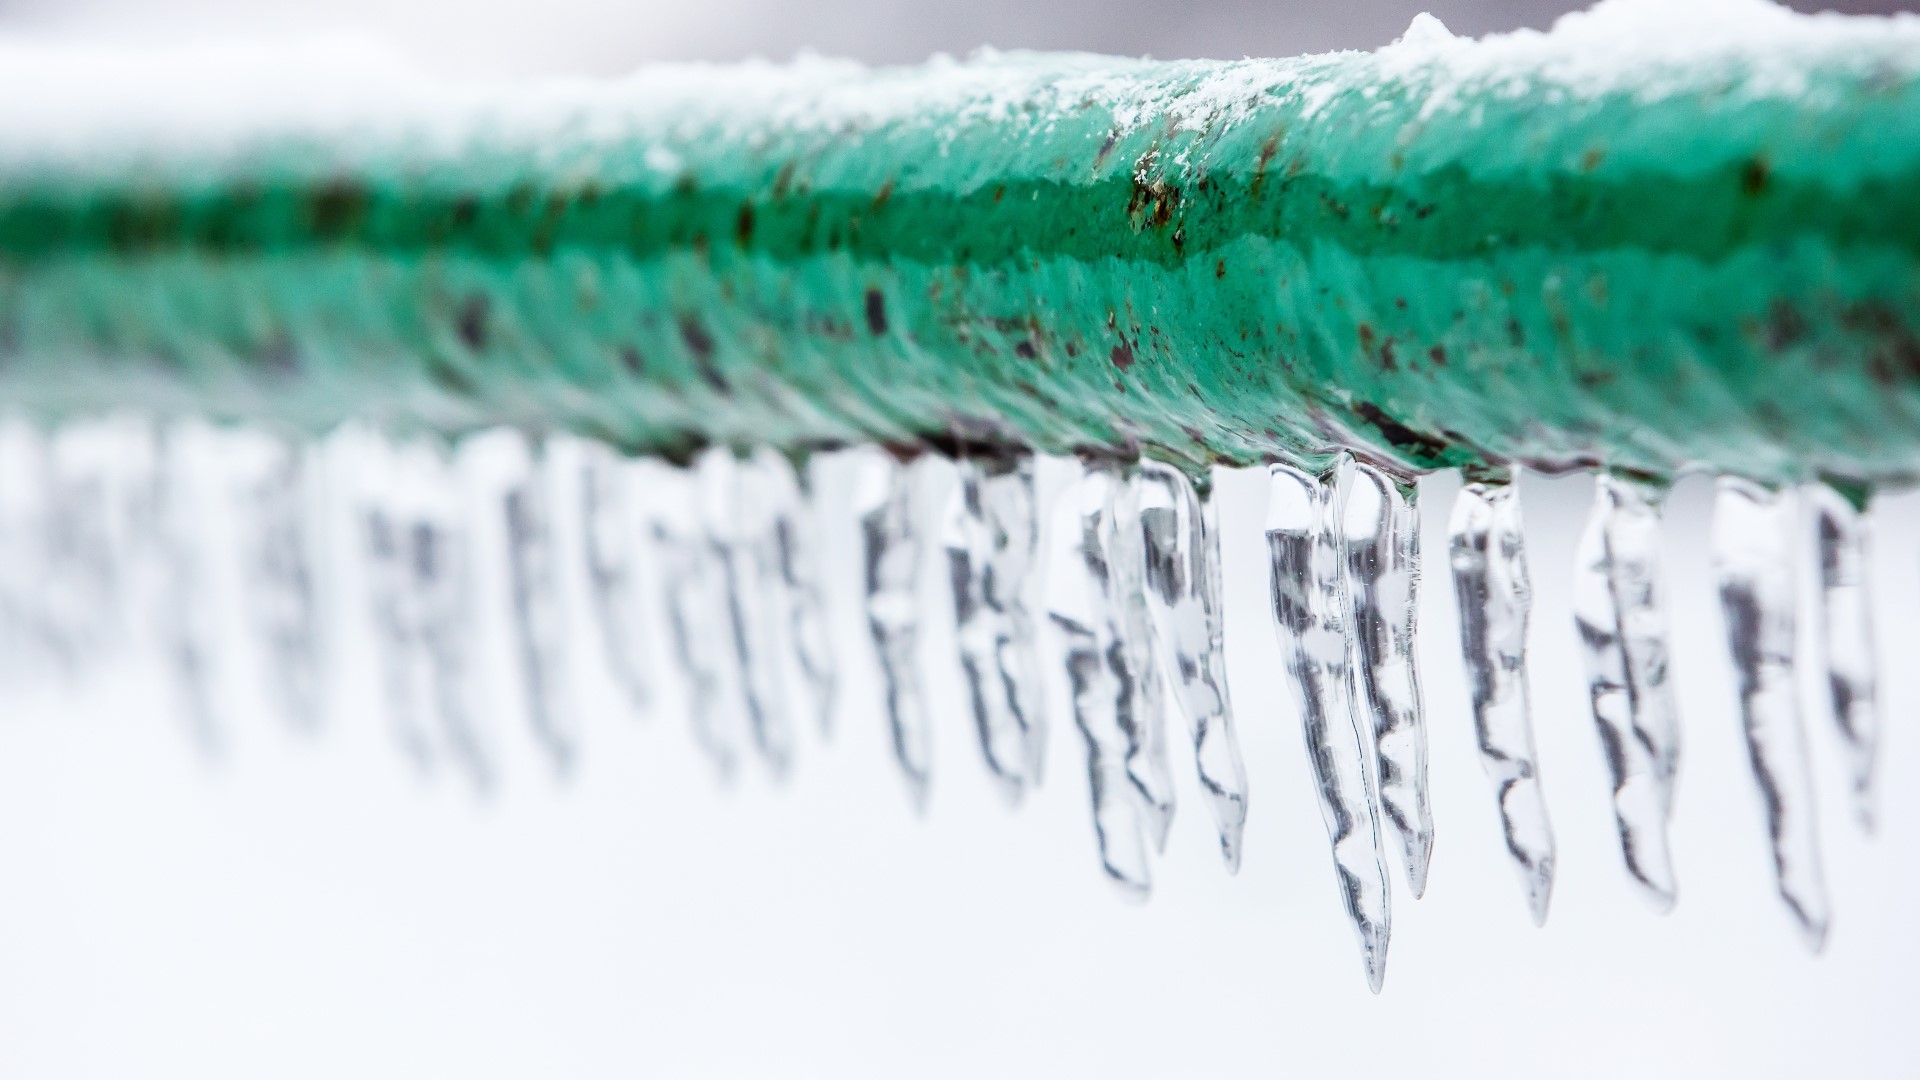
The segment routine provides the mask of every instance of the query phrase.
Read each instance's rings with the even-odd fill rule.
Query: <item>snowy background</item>
[[[263,711],[243,676],[231,679],[224,752],[207,758],[168,711],[168,683],[151,663],[0,708],[0,1076],[1133,1076],[1378,1074],[1414,1076],[1905,1075],[1920,1054],[1912,1018],[1920,929],[1920,743],[1909,720],[1920,713],[1920,498],[1887,499],[1876,522],[1885,735],[1880,836],[1866,840],[1852,824],[1841,757],[1824,708],[1807,703],[1834,924],[1825,957],[1809,958],[1774,894],[1758,801],[1747,772],[1705,542],[1710,485],[1686,480],[1670,506],[1667,581],[1685,742],[1673,832],[1682,899],[1673,915],[1651,915],[1623,873],[1569,613],[1568,572],[1590,481],[1529,478],[1524,489],[1536,602],[1532,641],[1535,723],[1561,864],[1549,924],[1531,927],[1474,749],[1447,575],[1438,571],[1454,477],[1423,484],[1430,570],[1421,614],[1437,840],[1427,898],[1397,896],[1386,991],[1370,996],[1336,896],[1323,832],[1266,611],[1259,475],[1221,475],[1230,670],[1252,793],[1243,870],[1225,875],[1182,741],[1173,741],[1181,808],[1148,905],[1125,906],[1097,874],[1078,742],[1055,679],[1047,783],[1017,811],[1004,806],[979,760],[941,617],[922,642],[937,730],[931,807],[916,819],[889,751],[855,593],[852,523],[837,513],[830,599],[846,699],[831,741],[808,731],[793,778],[779,786],[751,766],[726,790],[695,751],[670,677],[652,716],[628,715],[607,684],[577,591],[570,610],[586,754],[572,779],[558,780],[521,720],[507,639],[496,499],[504,465],[475,463],[464,496],[491,528],[481,554],[489,696],[506,750],[504,784],[484,800],[446,772],[422,778],[396,750],[380,699],[342,487],[328,591],[341,686],[318,738],[299,737]],[[160,9],[123,0],[0,0],[0,24],[63,35],[252,34],[359,27],[451,69],[613,71],[642,59],[789,53],[798,45],[887,61],[992,44],[1237,56],[1386,42],[1424,5],[1462,33],[1547,21],[1554,9],[1538,3],[975,3],[955,6],[714,0],[699,4],[261,4],[192,0]],[[231,566],[206,601],[229,635],[229,670],[247,669]],[[845,507],[844,470],[829,470],[828,507]],[[945,603],[932,558],[925,583],[936,617]],[[1058,493],[1070,470],[1050,462],[1042,490]]]

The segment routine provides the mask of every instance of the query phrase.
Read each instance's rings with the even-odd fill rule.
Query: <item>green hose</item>
[[[1920,22],[1801,17],[1746,3],[1768,29],[1721,43],[1611,49],[1615,24],[1653,8],[1619,1],[1543,34],[1460,42],[1426,24],[1389,49],[1276,61],[1170,63],[1022,53],[895,71],[833,65],[661,70],[609,85],[407,96],[349,123],[273,119],[194,138],[137,123],[142,86],[127,90],[130,133],[88,141],[83,118],[53,137],[0,130],[0,392],[12,406],[50,417],[128,406],[315,431],[354,417],[453,435],[496,423],[592,435],[635,450],[680,453],[705,443],[1016,442],[1049,451],[1142,452],[1188,465],[1320,460],[1337,446],[1406,470],[1519,463],[1546,471],[1596,465],[1662,476],[1694,466],[1770,481],[1901,482],[1920,476]]]

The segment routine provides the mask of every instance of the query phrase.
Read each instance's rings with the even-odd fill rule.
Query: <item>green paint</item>
[[[1661,93],[1571,93],[1542,76],[1469,83],[1451,106],[1427,108],[1446,71],[1347,54],[1257,67],[1270,76],[1208,120],[1174,124],[1207,82],[1254,66],[1110,62],[1138,91],[1063,108],[1036,88],[1031,103],[981,116],[964,101],[901,118],[804,127],[729,115],[648,121],[615,138],[559,134],[538,150],[508,137],[476,137],[451,150],[376,134],[343,145],[287,135],[233,151],[92,160],[0,154],[0,389],[14,405],[56,416],[128,405],[319,430],[353,416],[450,433],[501,423],[578,431],[644,450],[720,441],[807,445],[856,440],[1013,439],[1048,450],[1139,450],[1185,462],[1311,458],[1338,444],[1411,469],[1519,461],[1552,470],[1596,463],[1664,475],[1694,465],[1776,481],[1822,475],[1860,485],[1920,477],[1920,84],[1910,58],[1853,51],[1800,62],[1796,92],[1757,91],[1723,66],[1665,75]],[[1132,125],[1115,116],[1136,99],[1163,109]],[[1017,61],[1082,72],[1086,59]],[[680,167],[653,168],[667,147]]]

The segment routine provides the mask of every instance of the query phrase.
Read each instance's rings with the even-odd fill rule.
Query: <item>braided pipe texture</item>
[[[317,432],[351,417],[450,435],[497,424],[589,434],[632,449],[681,454],[706,443],[1015,442],[1048,451],[1143,453],[1188,465],[1320,460],[1339,446],[1401,471],[1517,462],[1546,471],[1597,466],[1661,476],[1696,466],[1770,482],[1902,483],[1920,475],[1920,20],[1798,16],[1757,0],[1681,5],[1611,0],[1553,28],[1465,42],[1426,17],[1381,51],[1240,62],[1160,62],[1014,53],[880,71],[831,62],[651,69],[623,81],[490,88],[433,82],[343,56],[151,58],[0,48],[0,94],[39,104],[0,122],[0,397],[45,418],[129,406]]]

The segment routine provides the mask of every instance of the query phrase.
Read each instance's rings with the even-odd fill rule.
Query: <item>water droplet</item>
[[[1450,523],[1450,553],[1461,628],[1461,645],[1467,671],[1481,762],[1494,786],[1507,849],[1518,869],[1534,924],[1544,925],[1554,878],[1554,842],[1538,771],[1531,718],[1526,663],[1526,641],[1532,597],[1527,567],[1518,489],[1505,474],[1497,479],[1469,480],[1459,492]]]
[[[958,485],[950,502],[944,535],[954,599],[961,666],[984,758],[1008,799],[1017,803],[1026,786],[1037,782],[1042,764],[1045,730],[1033,626],[1023,594],[1035,558],[1038,533],[1032,455],[1011,454],[1003,456],[968,457],[958,460]]]
[[[1795,668],[1797,585],[1797,507],[1790,494],[1733,476],[1718,480],[1712,532],[1713,558],[1737,681],[1749,761],[1763,802],[1779,892],[1798,924],[1810,950],[1822,949],[1830,917],[1821,869],[1813,793],[1798,702]]]
[[[1198,775],[1219,835],[1222,856],[1230,872],[1238,870],[1247,806],[1247,780],[1233,721],[1224,656],[1224,611],[1216,508],[1209,494],[1202,497],[1184,472],[1160,463],[1142,462],[1137,478],[1144,549],[1146,590],[1170,684],[1188,723],[1194,747]]]
[[[1274,621],[1291,676],[1312,770],[1332,850],[1343,903],[1358,937],[1369,987],[1377,993],[1383,983],[1390,932],[1390,902],[1377,814],[1366,767],[1373,754],[1372,739],[1364,738],[1353,700],[1348,599],[1343,561],[1342,510],[1336,467],[1320,477],[1284,464],[1270,466],[1266,534],[1270,559]]]
[[[1666,835],[1678,758],[1678,718],[1668,679],[1666,625],[1659,598],[1657,559],[1661,533],[1659,509],[1667,491],[1662,485],[1605,472],[1596,477],[1596,502],[1577,550],[1574,589],[1575,617],[1583,647],[1592,709],[1612,779],[1615,815],[1627,869],[1657,912],[1670,910],[1678,894]]]
[[[1418,899],[1424,892],[1434,837],[1429,795],[1427,741],[1422,712],[1421,690],[1414,652],[1420,555],[1416,491],[1412,483],[1395,478],[1372,466],[1347,459],[1338,480],[1343,489],[1342,523],[1355,644],[1356,702],[1371,719],[1376,787],[1381,812],[1394,829],[1412,895]]]

